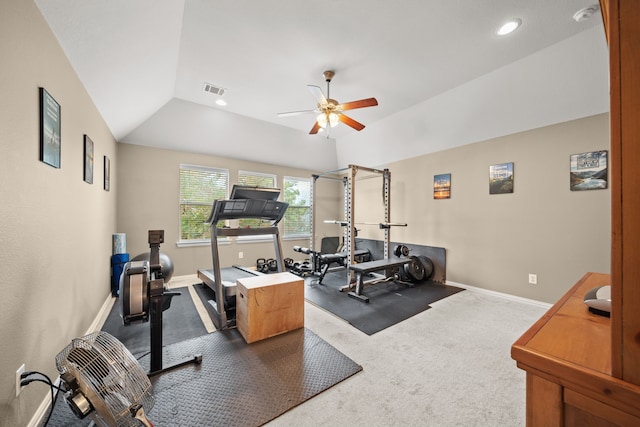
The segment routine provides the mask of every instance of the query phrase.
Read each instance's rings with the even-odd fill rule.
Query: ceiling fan
[[[317,108],[312,110],[307,110],[278,113],[278,117],[284,117],[302,114],[307,114],[314,113],[318,114],[316,121],[308,134],[317,134],[319,130],[328,127],[326,126],[335,127],[340,121],[358,131],[364,129],[364,125],[344,114],[343,111],[379,105],[375,98],[369,98],[340,104],[334,99],[330,99],[330,83],[335,74],[335,71],[325,71],[323,75],[327,84],[327,94],[326,98],[319,86],[311,85],[307,86],[312,94],[318,101]]]

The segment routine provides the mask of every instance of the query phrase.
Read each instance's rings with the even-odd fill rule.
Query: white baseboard
[[[551,308],[552,304],[547,303],[531,299],[520,297],[514,295],[508,294],[486,289],[447,280],[446,284],[466,289],[475,292],[482,293],[518,302],[525,303],[537,306],[548,309]]]
[[[101,330],[115,302],[116,298],[109,293],[101,308],[96,317],[90,326],[85,335]]]
[[[97,331],[101,329],[113,306],[116,299],[109,294],[106,299],[96,317],[85,334],[89,334]],[[40,404],[35,413],[27,425],[27,427],[37,427],[41,424],[48,414],[51,404],[51,398],[49,393],[47,396]],[[53,383],[57,386],[60,386],[60,379],[58,376]]]

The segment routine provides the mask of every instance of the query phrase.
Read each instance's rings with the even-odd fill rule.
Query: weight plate
[[[394,254],[398,257],[403,256],[408,256],[409,254],[409,248],[405,245],[400,244],[402,245],[397,245],[394,250]]]
[[[405,264],[405,270],[408,275],[415,281],[419,281],[423,280],[425,276],[425,272],[423,262],[419,258],[415,256],[410,256],[410,262]]]
[[[435,269],[432,261],[429,257],[421,255],[417,257],[421,262],[423,266],[424,272],[424,278],[425,280],[429,280],[433,275]]]

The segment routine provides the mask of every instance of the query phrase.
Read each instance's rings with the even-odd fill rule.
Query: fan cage
[[[95,410],[94,418],[108,426],[139,426],[140,422],[131,416],[130,407],[136,404],[141,404],[147,413],[152,409],[154,401],[151,391],[151,382],[139,363],[122,343],[106,332],[99,331],[80,338],[76,338],[63,350],[56,357],[56,365],[60,375],[68,373],[74,377],[78,383],[78,388],[85,396]]]

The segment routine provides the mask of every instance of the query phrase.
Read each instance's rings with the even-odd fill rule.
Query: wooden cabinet
[[[614,376],[636,384],[640,384],[640,311],[640,172],[638,165],[640,161],[640,58],[640,2],[636,0],[605,0],[601,3],[609,46],[610,78],[610,117],[611,137],[610,146],[612,217],[612,263],[611,267],[612,283],[612,371]]]
[[[588,273],[512,346],[512,356],[517,362],[518,367],[527,372],[527,423],[528,427],[577,426],[640,426],[640,386],[612,377],[611,352],[611,319],[589,312],[584,302],[584,294],[596,287],[610,284],[610,274]]]

